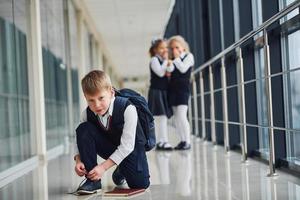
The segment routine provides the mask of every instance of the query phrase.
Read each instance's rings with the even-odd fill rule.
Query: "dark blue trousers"
[[[117,146],[111,143],[105,135],[107,133],[103,132],[90,122],[82,122],[76,130],[76,134],[77,144],[81,160],[84,164],[87,171],[92,170],[97,164],[97,154],[104,159],[108,159],[113,152],[117,149]],[[120,163],[119,168],[120,173],[125,177],[127,183],[130,188],[146,188],[150,186],[148,164],[144,147],[143,145],[139,145],[136,143],[134,150]]]

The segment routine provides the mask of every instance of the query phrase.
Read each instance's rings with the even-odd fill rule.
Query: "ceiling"
[[[93,18],[98,30],[101,34],[110,53],[119,75],[123,78],[140,77],[149,77],[149,58],[148,51],[152,38],[162,36],[166,24],[174,4],[175,0],[85,0],[87,7],[92,18]],[[145,81],[145,78],[138,78],[139,81]]]

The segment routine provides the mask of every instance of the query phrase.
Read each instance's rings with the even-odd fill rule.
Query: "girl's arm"
[[[168,72],[173,72],[175,68],[173,64],[172,60],[168,60],[168,66],[166,70]]]
[[[194,56],[190,53],[189,53],[186,58],[182,61],[180,57],[174,59],[173,62],[176,67],[181,73],[185,73],[188,69],[194,65]]]
[[[167,68],[168,61],[166,60],[163,61],[162,66],[160,63],[157,57],[154,57],[151,59],[150,66],[154,73],[160,77],[163,77],[165,75]]]

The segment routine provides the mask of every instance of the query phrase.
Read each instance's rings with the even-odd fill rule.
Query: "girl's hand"
[[[75,171],[77,175],[82,177],[83,176],[87,174],[87,170],[86,172],[85,167],[83,163],[81,162],[77,162],[75,166]]]
[[[163,59],[166,60],[168,59],[168,51],[165,51],[162,56]]]
[[[96,166],[87,174],[87,178],[88,178],[93,181],[95,181],[100,180],[106,170],[105,169],[103,166],[103,164],[102,166],[101,164]]]
[[[173,51],[174,58],[176,58],[180,57],[180,56],[181,52],[180,54],[179,50],[175,49]]]
[[[171,77],[171,72],[166,72],[165,75],[167,77]]]

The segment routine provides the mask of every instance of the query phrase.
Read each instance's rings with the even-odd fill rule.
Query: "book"
[[[127,197],[137,194],[145,192],[145,189],[128,189],[118,188],[114,188],[113,190],[105,192],[103,195],[105,196],[120,197]]]

